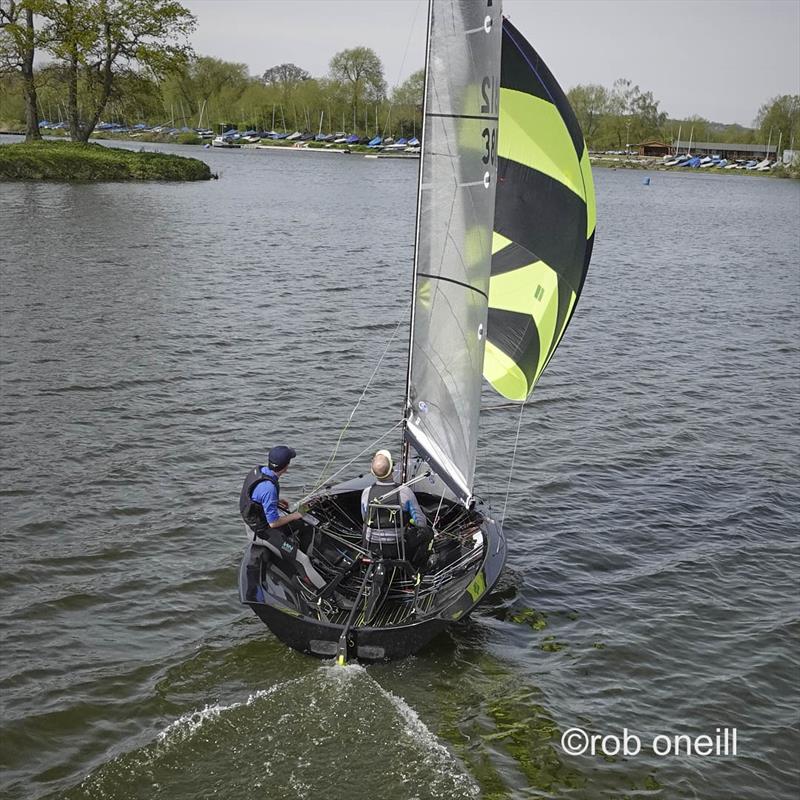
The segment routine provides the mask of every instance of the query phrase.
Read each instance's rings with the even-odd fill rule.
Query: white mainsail
[[[468,504],[472,497],[486,328],[497,169],[497,136],[502,22],[500,0],[433,0],[430,5],[422,150],[414,272],[414,292],[406,410],[405,438],[460,500]]]

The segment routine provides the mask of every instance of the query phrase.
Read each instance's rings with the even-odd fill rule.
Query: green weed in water
[[[563,650],[566,646],[565,644],[557,641],[553,635],[545,636],[539,648],[545,652],[557,652]]]
[[[511,614],[510,620],[516,624],[525,624],[537,631],[541,631],[547,627],[547,622],[546,615],[542,612],[537,611],[531,608],[518,611]]]

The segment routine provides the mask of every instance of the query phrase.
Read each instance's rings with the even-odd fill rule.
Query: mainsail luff
[[[492,228],[497,169],[497,126],[500,73],[501,11],[498,0],[432,0],[429,15],[429,44],[426,68],[425,106],[414,275],[414,295],[406,406],[405,438],[429,464],[458,498],[468,504],[471,500],[475,463],[491,259]]]
[[[410,405],[409,400],[411,393],[411,369],[414,341],[414,329],[416,305],[416,286],[419,262],[418,258],[420,237],[420,228],[421,216],[424,155],[421,153],[418,172],[418,184],[416,208],[414,258],[412,278],[412,293],[407,364],[406,388],[403,409],[403,452],[401,470],[401,482],[406,483],[409,464],[409,441],[407,435],[408,420]],[[426,46],[425,50],[422,121],[420,135],[420,140],[424,143],[426,139],[427,92],[429,71],[431,39],[431,31],[433,16],[433,0],[429,0],[426,33]]]

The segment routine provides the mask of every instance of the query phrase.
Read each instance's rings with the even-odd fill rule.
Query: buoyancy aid
[[[398,489],[398,484],[375,483],[370,489],[367,499],[367,513],[365,523],[365,531],[368,541],[389,543],[397,541],[405,528],[406,521],[398,490],[394,492],[381,503],[380,498],[388,493]]]
[[[252,499],[253,490],[262,482],[269,481],[279,490],[279,483],[277,478],[271,475],[267,475],[262,472],[262,466],[255,466],[245,477],[240,497],[240,512],[246,524],[256,535],[260,535],[269,529],[269,525],[266,519],[262,505]]]

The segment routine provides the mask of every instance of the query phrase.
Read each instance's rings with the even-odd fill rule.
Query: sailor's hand
[[[310,505],[306,502],[301,502],[298,506],[298,512],[302,515],[306,514],[309,510]]]
[[[282,499],[280,499],[277,504],[280,509],[284,511],[288,511],[289,507],[289,505],[287,501]]]

